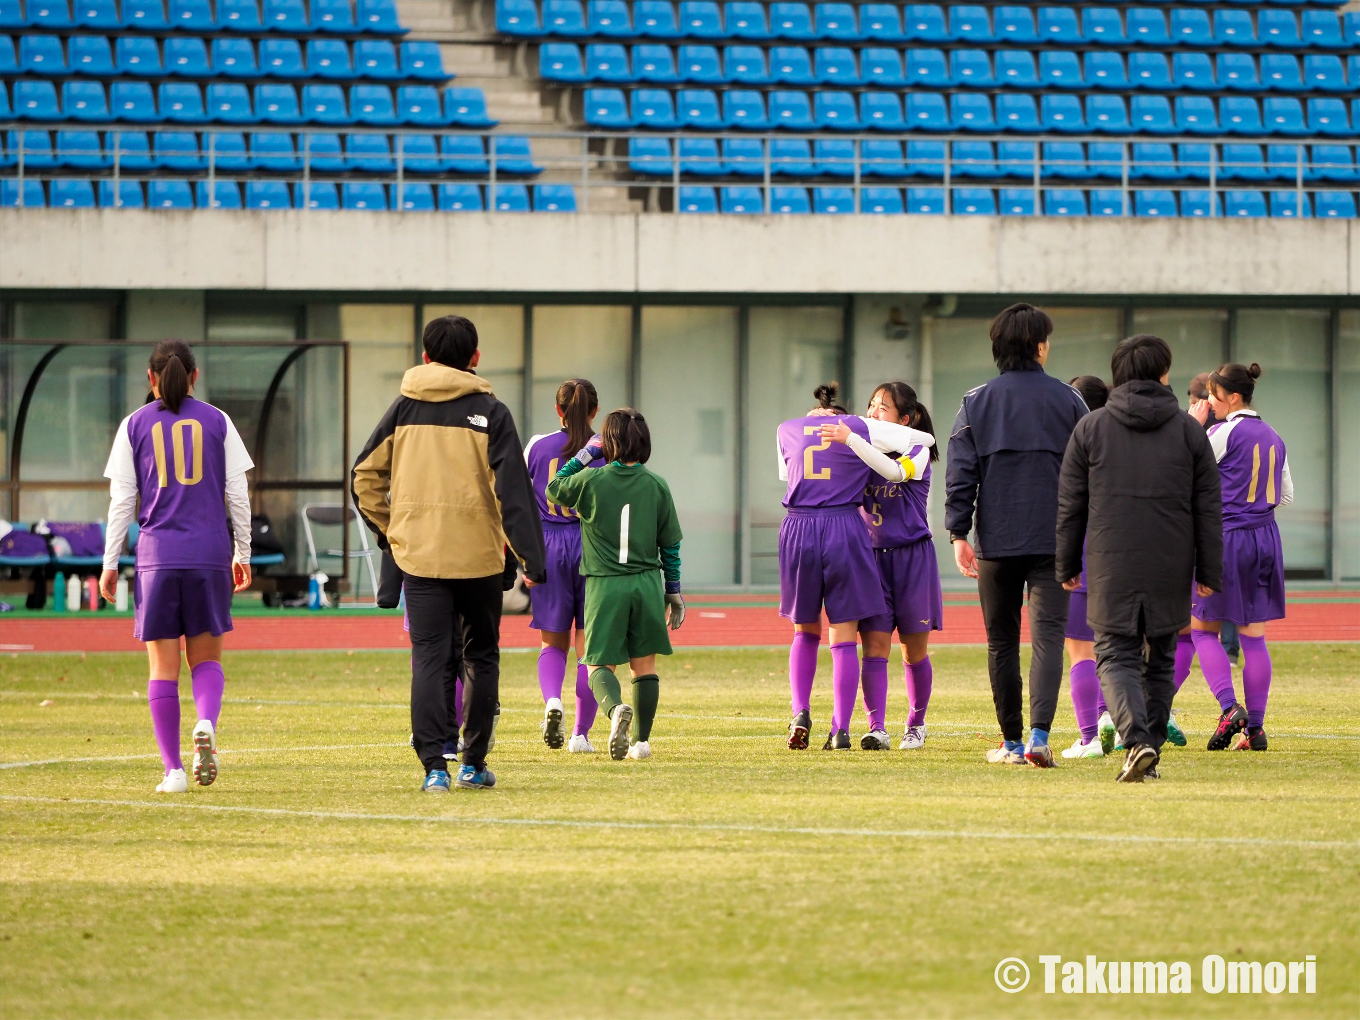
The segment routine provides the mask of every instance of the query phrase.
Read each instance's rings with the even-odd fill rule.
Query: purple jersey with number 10
[[[526,449],[525,457],[541,518],[544,523],[570,523],[579,525],[579,516],[576,511],[550,502],[546,495],[546,487],[567,460],[575,455],[576,450],[563,450],[569,436],[565,428],[555,432],[534,436]],[[596,458],[589,466],[593,468],[603,466],[603,458]]]
[[[860,505],[866,485],[875,474],[846,444],[821,439],[821,426],[843,423],[863,439],[869,440],[868,427],[861,418],[854,416],[808,416],[784,422],[778,428],[778,450],[787,470],[787,491],[783,503],[785,507],[819,507]]]

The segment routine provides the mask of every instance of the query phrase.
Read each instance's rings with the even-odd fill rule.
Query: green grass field
[[[232,653],[222,722],[223,772],[216,786],[167,799],[151,792],[161,773],[144,701],[145,659],[135,655],[49,655],[0,658],[0,1014],[5,1017],[464,1016],[485,1017],[1360,1016],[1360,645],[1277,645],[1267,755],[1202,750],[1218,712],[1196,670],[1178,700],[1192,745],[1165,753],[1160,783],[1115,785],[1115,760],[1068,762],[1051,771],[984,764],[996,736],[982,649],[938,649],[927,749],[912,753],[786,751],[786,653],[767,649],[679,653],[665,663],[653,760],[640,763],[549,751],[539,739],[539,697],[531,654],[505,656],[495,792],[423,796],[408,737],[406,656],[397,653]],[[1189,961],[1193,994],[1114,996],[1044,994],[1038,958]],[[1317,994],[1208,995],[1201,987],[1201,959],[1212,952],[1231,960],[1317,961]],[[998,991],[993,968],[1010,955],[1026,960],[1034,979],[1019,995]],[[813,712],[821,730],[829,716],[829,661],[824,655]],[[1065,686],[1054,742],[1067,746],[1076,734]],[[906,702],[894,663],[889,727],[900,730]],[[185,743],[193,721],[187,672],[182,683]]]

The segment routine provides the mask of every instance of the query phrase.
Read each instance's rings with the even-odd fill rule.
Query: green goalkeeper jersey
[[[604,467],[568,474],[561,472],[547,485],[548,500],[577,511],[581,521],[582,549],[581,574],[588,576],[636,574],[663,569],[663,549],[669,554],[665,566],[666,580],[679,582],[678,548],[682,535],[672,496],[665,480],[639,463],[628,467],[616,461]]]

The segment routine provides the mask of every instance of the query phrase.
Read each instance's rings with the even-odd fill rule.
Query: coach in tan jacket
[[[458,785],[482,788],[495,784],[484,764],[499,685],[499,628],[507,545],[533,584],[545,580],[545,554],[541,526],[513,417],[486,381],[473,373],[480,356],[476,327],[464,317],[450,316],[429,322],[423,336],[425,364],[406,371],[399,396],[383,416],[353,468],[353,497],[364,519],[403,571],[412,649],[412,728],[416,750],[426,768],[426,790],[447,790],[445,743],[457,743],[458,733],[449,733],[443,681],[457,641],[462,641],[466,670],[464,700],[464,754]]]

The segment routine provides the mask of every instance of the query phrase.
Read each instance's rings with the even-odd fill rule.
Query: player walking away
[[[1197,596],[1192,607],[1193,642],[1205,676],[1223,711],[1207,749],[1220,751],[1232,744],[1236,749],[1267,750],[1264,722],[1273,667],[1265,641],[1265,623],[1285,617],[1285,592],[1281,541],[1274,508],[1292,503],[1293,487],[1285,446],[1278,434],[1250,407],[1256,380],[1261,374],[1260,366],[1229,363],[1210,375],[1208,399],[1191,407],[1191,414],[1203,423],[1209,410],[1221,420],[1207,432],[1221,476],[1224,535],[1223,585],[1211,594]],[[1217,634],[1225,620],[1237,624],[1242,653],[1242,679],[1245,708],[1236,701],[1229,660]]]
[[[649,740],[660,697],[655,655],[672,653],[667,627],[677,631],[684,620],[685,606],[681,593],[679,548],[682,535],[672,496],[665,480],[644,466],[651,456],[651,436],[644,417],[635,410],[626,407],[607,414],[597,450],[592,442],[568,459],[547,486],[547,500],[575,511],[581,522],[581,572],[585,577],[585,660],[590,671],[589,686],[610,723],[609,746],[611,758],[643,760],[651,756]],[[626,660],[631,667],[634,705],[624,704],[615,669]],[[635,711],[638,722],[637,741],[629,741]],[[602,455],[606,466],[592,470],[583,470]]]
[[[810,699],[816,670],[823,606],[831,629],[833,715],[824,750],[850,750],[849,725],[859,684],[856,638],[861,620],[883,617],[887,610],[881,586],[865,582],[879,575],[869,536],[859,511],[874,473],[847,439],[837,442],[842,426],[865,444],[885,453],[932,447],[935,439],[930,433],[882,420],[852,416],[836,403],[836,384],[829,384],[814,391],[820,405],[806,416],[781,423],[777,431],[780,479],[787,482],[786,514],[779,532],[779,556],[781,586],[780,615],[792,621],[795,629],[790,652],[791,718],[788,741],[789,749],[806,750],[811,729]],[[881,718],[877,727],[886,742]]]
[[[106,600],[114,602],[120,552],[134,516],[140,526],[134,589],[136,638],[146,643],[150,667],[148,702],[165,773],[155,791],[182,794],[188,787],[180,751],[180,707],[178,690],[181,636],[191,673],[197,720],[193,730],[195,783],[211,786],[219,772],[216,736],[224,690],[223,635],[232,629],[231,597],[251,584],[250,555],[251,519],[246,472],[254,466],[231,419],[222,411],[191,396],[199,374],[192,351],[183,341],[165,340],[153,349],[148,371],[152,399],[120,423],[106,468],[111,495],[100,589]]]
[[[881,477],[870,481],[859,510],[867,525],[887,612],[859,622],[863,649],[860,682],[870,729],[860,740],[865,750],[888,750],[892,744],[886,731],[887,667],[892,635],[895,628],[902,645],[905,685],[910,711],[899,747],[903,750],[920,749],[926,738],[925,718],[933,682],[933,671],[928,652],[929,631],[942,629],[942,591],[927,513],[932,464],[938,457],[937,447],[917,445],[890,456],[880,452],[844,424],[834,426],[833,440],[846,444]],[[933,435],[934,429],[928,412],[910,385],[900,381],[881,384],[870,398],[867,418],[883,422],[904,424]]]
[[[547,582],[529,589],[533,614],[530,627],[540,630],[542,645],[536,669],[546,709],[542,726],[543,739],[549,748],[561,748],[564,742],[562,694],[574,624],[577,665],[575,691],[575,725],[567,750],[573,753],[594,753],[588,735],[598,710],[584,657],[585,638],[584,625],[585,580],[581,572],[581,523],[575,511],[551,502],[545,493],[549,482],[576,452],[588,447],[597,454],[588,466],[597,468],[605,463],[598,456],[600,442],[592,430],[598,407],[597,389],[586,379],[569,379],[557,390],[556,407],[562,428],[558,431],[532,437],[524,452],[543,526],[547,556]]]

